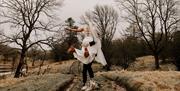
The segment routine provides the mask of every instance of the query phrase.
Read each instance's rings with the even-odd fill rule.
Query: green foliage
[[[123,40],[122,39],[118,39],[113,41],[113,45],[111,49],[113,51],[113,55],[111,60],[112,64],[120,65],[124,68],[126,69],[129,65],[131,63],[136,60],[134,59],[140,56],[143,56],[149,54],[147,53],[147,49],[144,45],[144,41],[140,40],[137,39],[137,38],[130,36],[128,37]]]
[[[73,57],[73,55],[72,54],[68,54],[67,52],[68,48],[72,45],[75,45],[77,47],[79,46],[78,37],[77,39],[77,34],[76,32],[68,31],[64,29],[65,33],[64,39],[61,41],[54,41],[52,44],[52,48],[51,52],[52,56],[55,61],[65,60],[72,59]],[[75,22],[71,17],[69,18],[65,21],[66,28],[69,27],[67,28],[72,28],[76,27],[74,24]]]
[[[4,59],[3,59],[5,64],[6,61],[10,61],[12,58],[12,60],[17,58],[19,54],[19,49],[14,48],[4,45],[0,45],[0,55],[2,55]]]
[[[46,50],[42,50],[37,47],[38,46],[34,46],[26,53],[27,57],[28,57],[35,61],[38,60],[48,60],[52,58],[51,55],[51,53],[50,52]]]
[[[172,54],[176,57],[180,56],[180,31],[174,33],[173,42],[173,49],[174,53],[173,51],[174,54]]]
[[[52,50],[51,51],[53,59],[56,61],[66,60],[74,58],[73,57],[73,55],[67,53],[67,49],[69,48],[68,44],[65,42],[61,42],[63,43],[55,44],[54,43]]]
[[[179,71],[180,71],[180,31],[178,31],[174,33],[173,40],[172,54],[172,58],[173,56],[175,60],[175,63]]]
[[[75,22],[71,16],[70,19],[69,17],[66,21],[65,19],[65,23],[68,24],[66,25],[72,28],[73,27]]]
[[[68,46],[71,46],[73,44],[77,44],[78,42],[77,33],[72,31],[66,31],[66,35],[67,35],[64,41],[64,43],[68,43]],[[71,17],[69,18],[65,21],[66,25],[66,27],[71,28],[77,27],[74,25],[75,22]]]

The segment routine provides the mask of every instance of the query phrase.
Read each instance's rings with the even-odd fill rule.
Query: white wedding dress
[[[96,60],[99,64],[100,63],[105,66],[107,63],[105,59],[104,55],[101,48],[101,42],[98,36],[97,32],[91,23],[90,22],[88,26],[84,26],[83,28],[85,29],[89,29],[89,33],[91,34],[87,34],[87,32],[86,31],[82,32],[85,34],[85,37],[82,42],[82,48],[81,50],[77,49],[76,48],[74,54],[73,52],[74,57],[78,59],[80,61],[85,64],[87,64],[91,62],[95,59],[95,62]],[[88,58],[84,57],[84,51],[86,46],[89,52],[89,56],[87,57]],[[93,42],[91,41],[95,41],[95,45],[91,46],[90,47],[89,42]]]

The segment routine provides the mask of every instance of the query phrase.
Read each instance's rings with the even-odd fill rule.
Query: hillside
[[[129,91],[180,91],[180,72],[172,71],[147,71],[143,72],[139,71],[134,72],[126,71],[114,71],[110,72],[106,72],[102,73],[103,76],[113,81],[119,82],[120,83],[124,85],[128,90]]]
[[[73,76],[72,75],[56,74],[48,74],[44,75],[36,76],[31,76],[26,78],[20,79],[14,79],[10,81],[9,79],[9,83],[10,82],[14,80],[14,83],[10,85],[10,84],[6,86],[0,88],[0,91],[56,91],[60,89],[64,86],[71,82],[73,78],[72,78]],[[3,80],[5,81],[1,81],[1,86],[6,83],[7,85],[7,80]]]
[[[126,70],[133,71],[152,71],[156,70],[155,67],[155,65],[154,60],[155,60],[153,56],[145,56],[137,58],[136,57],[136,61],[130,65],[130,67]],[[173,64],[172,63],[164,64],[161,63],[161,59],[160,62],[160,67],[159,71],[175,71],[176,70],[176,66]]]
[[[158,71],[152,71],[154,70],[153,66],[154,64],[153,57],[151,56],[144,56],[146,57],[141,57],[137,59],[136,63],[132,64],[127,70],[122,70],[121,67],[115,66],[113,65],[111,70],[113,70],[107,72],[103,70],[101,65],[96,63],[93,63],[93,69],[95,73],[95,77],[94,79],[98,84],[99,88],[95,88],[91,91],[180,91],[180,72],[174,71],[176,67],[172,64],[165,64],[161,65],[161,69]],[[82,64],[80,64],[75,60],[71,60],[69,61],[50,63],[45,65],[41,68],[40,75],[37,75],[39,71],[39,67],[29,70],[27,77],[17,78],[19,79],[12,78],[12,76],[5,76],[5,78],[0,80],[0,91],[38,91],[71,91],[80,91],[82,84],[81,72],[82,70]],[[81,68],[78,70],[79,66]]]
[[[104,77],[109,79],[113,81],[119,82],[121,84],[125,86],[128,91],[180,91],[180,72],[176,71],[176,66],[173,64],[160,64],[160,68],[159,70],[155,70],[154,61],[154,57],[152,56],[143,56],[145,57],[141,57],[137,58],[135,62],[131,64],[129,68],[127,70],[115,71],[101,73]]]

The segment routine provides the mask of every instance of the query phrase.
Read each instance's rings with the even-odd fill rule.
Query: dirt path
[[[90,91],[126,91],[126,89],[116,83],[116,82],[108,80],[101,75],[96,74],[95,78],[94,78],[97,83],[99,84],[99,88],[96,88]],[[66,87],[63,91],[81,91],[82,84],[81,81],[82,83],[81,78],[80,76],[76,76],[76,78],[75,76],[73,82]],[[63,90],[58,90],[61,91]]]

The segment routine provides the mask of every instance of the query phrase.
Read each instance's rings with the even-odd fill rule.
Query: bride
[[[87,77],[87,73],[88,71],[91,81],[90,79],[90,84],[94,84],[96,83],[92,80],[94,76],[94,74],[92,68],[91,69],[92,61],[95,59],[99,64],[100,62],[103,66],[107,65],[107,63],[105,59],[104,55],[101,48],[101,42],[98,36],[97,32],[91,23],[88,23],[88,24],[76,29],[71,29],[67,28],[67,30],[68,30],[76,32],[82,32],[84,35],[85,36],[82,42],[82,49],[77,49],[72,46],[68,49],[69,54],[70,53],[73,53],[74,57],[78,59],[79,61],[83,63],[83,85],[82,90],[84,90],[88,88],[86,85]],[[91,90],[91,87],[90,88]]]

